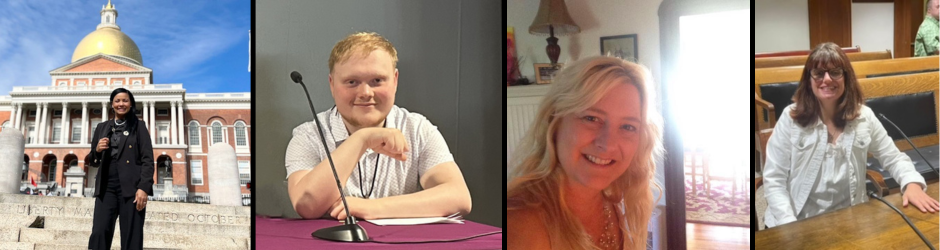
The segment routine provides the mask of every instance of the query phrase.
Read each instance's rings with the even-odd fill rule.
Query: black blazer
[[[107,187],[107,179],[111,168],[120,168],[119,175],[121,186],[121,192],[124,197],[134,197],[138,189],[145,191],[149,195],[153,196],[154,172],[154,164],[152,144],[149,133],[144,124],[136,119],[128,119],[126,128],[129,134],[126,139],[121,142],[119,148],[123,149],[114,165],[112,163],[111,149],[106,149],[99,153],[95,149],[100,139],[107,137],[113,125],[113,120],[98,125],[93,135],[90,154],[94,160],[92,165],[99,167],[96,179],[94,197],[102,197]]]

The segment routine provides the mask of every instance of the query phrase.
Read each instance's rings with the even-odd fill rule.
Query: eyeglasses
[[[836,80],[838,80],[842,78],[844,74],[844,72],[842,68],[835,68],[833,69],[826,70],[818,69],[812,69],[810,73],[811,73],[812,78],[816,80],[820,80],[824,78],[826,73],[828,72],[831,79]]]

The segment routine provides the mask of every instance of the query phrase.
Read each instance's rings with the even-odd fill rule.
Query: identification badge
[[[127,136],[129,135],[128,131],[124,131],[123,133],[126,137]]]

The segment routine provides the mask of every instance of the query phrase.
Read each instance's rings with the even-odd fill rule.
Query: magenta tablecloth
[[[502,249],[502,234],[490,235],[462,241],[442,243],[404,244],[357,243],[336,242],[318,239],[311,236],[312,231],[340,224],[334,220],[301,220],[270,218],[255,216],[256,230],[255,249],[340,249],[347,250],[371,248],[393,249]],[[407,226],[378,226],[368,222],[361,221],[359,224],[365,229],[370,237],[376,240],[387,241],[413,241],[436,240],[463,238],[484,233],[503,230],[499,228],[469,221],[465,221],[466,224],[438,224]]]

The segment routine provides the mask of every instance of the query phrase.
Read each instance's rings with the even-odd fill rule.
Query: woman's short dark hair
[[[844,127],[847,121],[853,120],[859,116],[861,107],[864,101],[864,97],[851,63],[846,55],[839,46],[831,42],[827,42],[816,46],[807,58],[798,87],[792,99],[796,105],[790,112],[790,116],[802,127],[806,127],[818,120],[821,113],[820,104],[812,89],[812,83],[811,70],[819,66],[827,67],[831,65],[835,67],[841,67],[843,71],[844,92],[836,103],[836,109],[833,119],[834,125],[838,127]]]
[[[118,88],[113,90],[110,96],[108,104],[108,109],[112,112],[109,112],[109,116],[115,113],[113,109],[113,101],[116,95],[120,93],[125,93],[128,95],[131,106],[128,112],[125,116],[125,120],[133,119],[137,120],[137,111],[135,99],[132,93],[128,90],[124,88]]]

